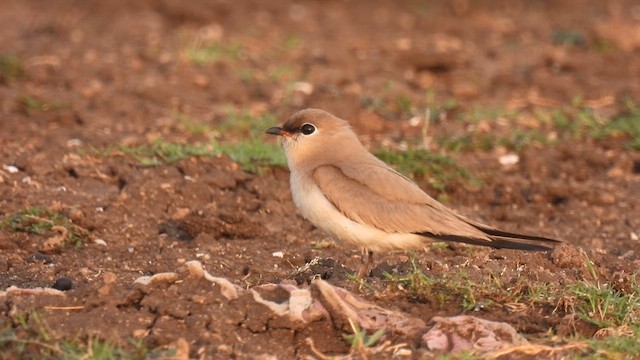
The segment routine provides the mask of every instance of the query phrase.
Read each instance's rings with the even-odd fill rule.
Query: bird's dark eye
[[[300,128],[300,132],[305,135],[309,135],[313,133],[316,129],[315,126],[312,125],[307,123],[308,124],[303,124]]]

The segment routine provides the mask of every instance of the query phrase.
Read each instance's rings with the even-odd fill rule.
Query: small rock
[[[640,174],[640,160],[636,160],[635,162],[634,160],[632,171],[635,174]]]
[[[164,283],[168,284],[173,283],[178,279],[178,274],[171,272],[166,272],[162,273],[158,273],[151,276],[143,276],[136,279],[134,283],[145,285],[154,284],[152,283],[159,284]]]
[[[496,322],[470,316],[462,315],[451,317],[441,317],[437,316],[432,319],[436,324],[433,328],[423,335],[422,341],[430,350],[434,350],[450,352],[469,351],[474,351],[484,353],[495,351],[507,346],[519,345],[523,345],[527,343],[525,339],[519,335],[515,329],[509,324],[501,322]]]
[[[146,329],[138,329],[133,331],[133,337],[137,339],[143,338],[149,334],[149,331]]]
[[[25,260],[28,262],[38,262],[46,264],[49,264],[53,262],[53,261],[52,257],[46,254],[40,253],[38,252],[27,256]]]
[[[282,251],[275,251],[277,252],[273,252],[272,255],[274,257],[283,258],[284,256],[284,252]]]
[[[520,159],[518,155],[513,153],[511,153],[500,156],[498,160],[501,165],[505,166],[509,166],[514,165],[518,163]]]
[[[218,346],[217,351],[220,354],[224,355],[228,355],[232,354],[233,350],[233,349],[230,345],[224,344]]]
[[[400,357],[411,357],[413,353],[411,349],[405,348],[398,348],[393,352],[392,356],[393,358]]]
[[[9,270],[10,266],[8,261],[5,259],[0,259],[0,272],[4,272]]]
[[[306,82],[295,82],[293,85],[293,90],[296,91],[300,92],[306,95],[309,95],[313,93],[314,89],[314,88],[313,84]]]
[[[12,174],[19,172],[19,168],[15,166],[11,165],[3,165],[3,168],[7,171]]]
[[[94,242],[95,244],[103,246],[107,246],[107,242],[106,244],[105,240],[101,239],[95,239]]]
[[[82,141],[79,139],[69,139],[67,142],[67,147],[76,147],[82,145]]]
[[[71,279],[67,277],[63,276],[59,278],[58,278],[52,286],[52,288],[58,290],[63,291],[67,291],[73,288],[73,283]]]
[[[191,214],[191,209],[189,208],[179,208],[171,215],[171,219],[174,220],[180,220]]]
[[[422,117],[418,116],[415,116],[411,118],[410,117],[409,122],[410,126],[415,127],[419,126],[422,122]]]

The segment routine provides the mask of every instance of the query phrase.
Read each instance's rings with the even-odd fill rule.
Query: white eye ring
[[[300,128],[300,133],[302,133],[304,135],[309,135],[313,134],[316,130],[316,127],[313,125],[308,123],[304,123]]]

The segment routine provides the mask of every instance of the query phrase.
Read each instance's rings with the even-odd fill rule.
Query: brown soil
[[[312,338],[319,351],[334,354],[349,352],[340,331],[330,328],[278,326],[262,318],[263,309],[225,303],[207,283],[192,281],[169,287],[151,287],[142,291],[131,286],[137,277],[180,269],[186,261],[198,259],[210,273],[244,287],[285,280],[305,284],[315,273],[337,286],[353,287],[346,274],[355,272],[361,263],[360,249],[338,246],[315,246],[327,238],[298,214],[290,198],[287,169],[272,168],[259,175],[248,173],[228,158],[197,157],[170,164],[147,167],[120,153],[102,157],[89,150],[148,143],[158,138],[184,142],[205,141],[203,135],[187,133],[175,114],[180,112],[214,127],[224,121],[229,106],[257,113],[270,110],[284,118],[300,108],[318,107],[350,120],[368,146],[420,139],[420,130],[409,125],[408,116],[392,106],[370,110],[372,98],[406,96],[419,104],[431,88],[439,101],[457,99],[460,111],[479,105],[526,109],[567,104],[578,95],[605,115],[621,112],[623,99],[640,99],[639,24],[632,2],[542,1],[403,1],[392,4],[384,1],[276,1],[37,1],[5,0],[0,3],[0,53],[22,59],[26,74],[0,78],[0,218],[37,205],[59,211],[91,235],[82,247],[67,246],[41,255],[46,236],[0,229],[0,289],[49,287],[62,277],[69,277],[73,285],[64,298],[13,297],[0,304],[0,323],[15,324],[19,315],[35,309],[59,338],[94,335],[125,345],[134,337],[150,348],[171,347],[184,338],[193,358],[251,358],[266,353],[282,358],[301,358],[312,353],[306,338]],[[637,248],[640,231],[640,154],[625,147],[623,137],[599,141],[574,139],[551,146],[530,145],[519,151],[520,163],[508,168],[496,161],[502,150],[455,153],[453,158],[483,182],[481,186],[447,186],[448,205],[475,219],[509,230],[559,238],[568,244],[549,254],[475,248],[458,245],[422,252],[380,254],[361,296],[382,306],[406,312],[427,322],[433,317],[465,313],[458,300],[441,302],[424,294],[410,294],[385,277],[385,272],[409,272],[411,256],[423,271],[434,278],[462,272],[472,283],[489,284],[498,278],[506,287],[551,285],[561,287],[590,277],[583,252],[592,260],[599,280],[624,288],[640,264]],[[515,310],[499,299],[491,299],[495,304],[471,313],[486,319],[505,321],[532,340],[542,338],[549,329],[563,336],[591,336],[597,328],[566,316],[571,309],[535,305]],[[240,56],[200,66],[187,60],[183,50],[194,39],[217,39],[226,46],[241,45]],[[452,116],[431,126],[433,134],[462,134],[465,130]],[[550,41],[555,33],[571,30],[582,35],[575,45],[565,46]],[[325,260],[306,276],[295,270],[316,257]],[[294,80],[314,84],[313,92],[287,91]],[[49,105],[33,110],[24,97],[47,101]],[[251,72],[250,81],[238,74]]]

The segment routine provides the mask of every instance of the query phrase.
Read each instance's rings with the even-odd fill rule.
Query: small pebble
[[[503,155],[499,157],[499,163],[504,166],[509,166],[517,164],[520,160],[518,155],[513,153]]]
[[[19,168],[15,166],[11,165],[3,165],[3,168],[9,172],[9,173],[13,174],[19,172]]]
[[[640,174],[640,160],[636,160],[633,165],[633,169],[632,169],[634,174]]]
[[[295,82],[293,85],[293,89],[294,91],[298,91],[306,95],[309,95],[313,93],[314,89],[314,88],[313,84],[306,82]]]
[[[58,290],[62,291],[66,291],[72,289],[73,285],[73,283],[71,279],[63,276],[63,277],[58,278],[52,286],[52,288]]]
[[[228,355],[232,354],[233,350],[233,349],[230,345],[224,344],[218,346],[217,351],[220,354],[224,355]]]
[[[69,139],[67,142],[67,146],[70,147],[76,147],[82,145],[82,141],[79,139]]]
[[[138,329],[133,331],[133,337],[137,339],[143,338],[144,337],[148,335],[149,331],[146,329]]]

